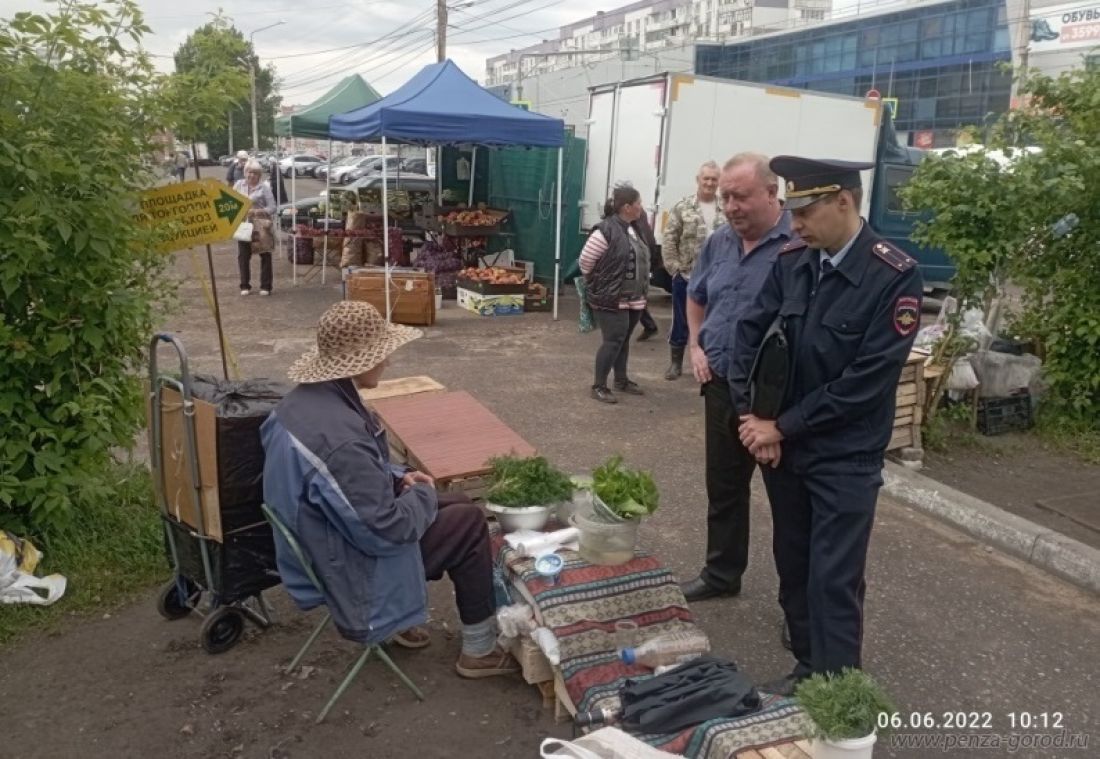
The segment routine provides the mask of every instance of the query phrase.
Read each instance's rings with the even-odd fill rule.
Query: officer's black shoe
[[[797,686],[806,676],[792,673],[778,679],[757,685],[757,690],[764,693],[772,694],[784,697],[789,697],[793,696]]]
[[[651,328],[643,328],[643,330],[638,337],[636,341],[647,341],[658,333],[658,327],[653,327]]]
[[[720,590],[710,585],[700,577],[681,583],[680,587],[685,597],[688,602],[693,602],[722,597],[734,597],[739,595],[741,589],[739,583],[735,588],[728,590]]]
[[[614,396],[610,389],[605,386],[594,386],[591,391],[591,397],[603,403],[611,404],[615,404],[619,401]]]
[[[781,635],[780,637],[781,645],[789,651],[793,650],[790,635],[789,627],[784,619],[781,624]]]

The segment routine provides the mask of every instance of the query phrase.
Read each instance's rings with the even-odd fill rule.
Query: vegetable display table
[[[403,397],[393,397],[371,402],[372,407],[387,431],[392,457],[396,463],[404,463],[433,477],[442,492],[461,490],[474,499],[482,496],[490,469],[488,459],[504,455],[535,456],[535,448],[507,426],[467,392],[453,392],[432,392]]]
[[[557,551],[566,560],[557,584],[551,584],[534,570],[534,559],[522,557],[507,544],[495,523],[490,529],[495,562],[514,588],[513,599],[526,601],[534,611],[536,621],[553,632],[558,642],[561,663],[556,668],[543,661],[542,668],[554,679],[538,684],[542,693],[553,692],[559,717],[606,708],[617,712],[620,688],[628,678],[649,676],[649,668],[621,663],[615,651],[614,633],[616,620],[631,620],[638,625],[638,642],[658,634],[695,628],[694,618],[675,578],[658,558],[638,549],[633,560],[616,566],[591,565],[570,549]],[[674,734],[642,734],[634,736],[668,753],[710,759],[724,759],[757,750],[765,758],[778,755],[768,752],[804,737],[804,716],[791,699],[765,695],[761,711],[737,719],[715,719]],[[539,665],[521,659],[526,674]],[[781,753],[777,756],[799,756]]]

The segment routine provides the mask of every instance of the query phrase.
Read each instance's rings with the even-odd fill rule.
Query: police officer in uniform
[[[922,282],[915,260],[877,235],[860,215],[862,193],[859,172],[874,165],[779,156],[770,161],[771,169],[786,180],[786,208],[791,211],[794,238],[784,247],[751,311],[738,324],[729,379],[742,442],[761,463],[774,521],[773,551],[780,580],[780,598],[797,664],[791,674],[760,688],[787,696],[799,681],[814,673],[832,673],[861,664],[865,564],[885,450],[894,426],[896,386],[920,322]],[[750,399],[751,376],[764,335],[777,326],[784,332],[791,361],[776,419],[753,415]]]

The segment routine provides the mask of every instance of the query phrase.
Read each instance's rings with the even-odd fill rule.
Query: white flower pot
[[[861,738],[840,740],[815,739],[812,743],[812,756],[816,759],[871,759],[873,752],[873,747],[877,739],[875,732]]]

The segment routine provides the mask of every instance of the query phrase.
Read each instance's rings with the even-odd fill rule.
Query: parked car
[[[278,214],[284,228],[288,228],[295,214],[291,209],[296,207],[299,220],[304,220],[310,218],[311,209],[318,209],[321,204],[325,202],[326,191],[322,190],[320,195],[297,199],[294,203],[286,203],[278,206]],[[435,179],[425,175],[408,175],[402,174],[399,181],[396,176],[388,178],[388,187],[414,191],[429,192],[434,199],[437,187]],[[362,178],[342,188],[334,188],[334,192],[357,192],[362,188],[381,187],[381,175],[376,175]]]
[[[396,174],[401,164],[402,159],[396,156],[372,156],[368,161],[356,168],[348,172],[345,176],[345,181],[353,181],[364,177],[368,177],[374,175],[381,175],[382,171],[383,159],[386,163],[386,169],[388,173]]]
[[[353,172],[358,170],[380,160],[380,156],[368,156],[366,157],[359,157],[350,162],[339,167],[334,167],[331,173],[331,182],[339,184],[343,184],[355,178],[348,176]]]
[[[331,167],[332,172],[341,167],[347,166],[362,160],[361,157],[353,156],[345,156],[332,162]],[[327,162],[319,165],[314,169],[313,176],[318,179],[324,180],[330,171],[330,166]]]
[[[284,177],[290,178],[292,172],[298,176],[304,176],[303,169],[310,167],[316,167],[317,164],[322,163],[322,159],[314,155],[299,154],[286,157],[279,163],[280,171]]]
[[[424,175],[429,175],[426,159],[420,158],[408,158],[403,161],[401,165],[401,173],[405,172]]]

